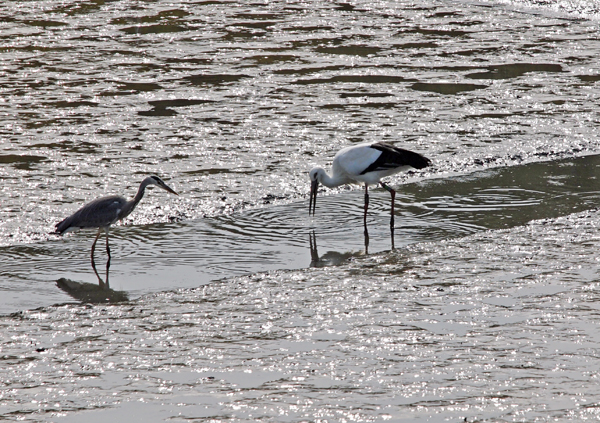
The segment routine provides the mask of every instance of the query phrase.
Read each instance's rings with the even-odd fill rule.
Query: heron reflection
[[[109,272],[111,257],[109,243],[109,227],[116,222],[125,218],[132,212],[143,197],[147,186],[151,185],[155,185],[173,194],[178,195],[174,190],[167,186],[165,182],[157,176],[153,175],[144,179],[140,185],[137,194],[132,200],[128,200],[121,196],[116,195],[108,196],[96,199],[85,205],[73,214],[57,224],[56,225],[56,233],[61,235],[65,233],[87,228],[98,228],[98,232],[92,245],[91,252],[91,262],[93,270],[98,278],[99,286],[106,289],[109,289]],[[106,235],[106,250],[108,257],[106,265],[106,282],[103,281],[97,271],[94,259],[94,253],[97,241],[103,230]]]
[[[81,302],[97,304],[102,303],[110,303],[125,302],[129,300],[127,293],[123,291],[115,291],[105,286],[101,286],[92,283],[78,282],[65,278],[61,278],[56,281],[57,287],[64,291],[73,298]]]

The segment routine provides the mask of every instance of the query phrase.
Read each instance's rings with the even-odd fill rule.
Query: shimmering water
[[[600,201],[600,189],[594,186],[600,174],[600,155],[485,170],[467,175],[435,179],[404,185],[397,197],[398,216],[393,234],[389,227],[389,194],[382,190],[374,192],[371,198],[368,239],[363,235],[361,190],[320,198],[315,218],[308,217],[306,201],[255,209],[240,213],[198,219],[177,223],[119,227],[112,231],[111,288],[128,292],[131,298],[150,292],[178,288],[192,288],[226,277],[280,269],[298,269],[316,266],[344,264],[350,258],[403,247],[415,243],[453,238],[488,229],[497,229],[522,225],[533,219],[551,218],[595,207]],[[6,293],[0,301],[0,311],[7,312],[22,309],[69,301],[69,294],[56,288],[55,282],[61,278],[96,284],[88,254],[95,231],[88,231],[64,239],[3,248],[3,274]],[[102,270],[106,257],[101,244],[96,251],[96,262]]]
[[[0,419],[11,421],[466,421],[596,421],[600,409],[597,325],[600,144],[598,138],[598,6],[586,1],[544,1],[218,2],[83,1],[0,2],[0,360]],[[395,231],[389,229],[389,194],[373,189],[367,239],[362,232],[362,190],[343,188],[321,193],[315,218],[308,218],[308,170],[315,165],[328,166],[339,147],[379,139],[421,152],[433,160],[434,168],[389,178],[398,189]],[[82,304],[85,292],[62,290],[56,282],[95,284],[89,260],[93,231],[61,238],[49,234],[54,224],[92,198],[109,193],[132,195],[148,173],[157,173],[182,195],[175,197],[151,190],[132,216],[112,230],[111,286],[122,303]],[[101,270],[105,257],[100,247],[96,256]]]

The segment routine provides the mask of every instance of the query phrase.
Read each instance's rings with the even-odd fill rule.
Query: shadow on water
[[[111,231],[111,243],[113,247],[112,287],[133,295],[179,288],[193,288],[221,278],[264,271],[338,265],[355,256],[385,251],[414,243],[460,237],[482,230],[515,227],[534,219],[551,218],[597,207],[599,203],[598,178],[600,174],[600,156],[588,156],[477,172],[467,175],[397,186],[396,223],[393,233],[389,226],[389,194],[380,188],[372,191],[368,222],[369,234],[365,236],[362,223],[363,193],[361,189],[319,197],[315,218],[308,216],[308,201],[253,210],[241,213],[178,223],[146,226],[116,227]],[[65,296],[51,282],[62,278],[83,284],[79,294],[68,293],[74,298],[85,301],[85,283],[94,281],[87,252],[93,240],[93,233],[83,231],[61,240],[3,248],[0,257],[0,289],[3,293],[0,313],[65,301]]]

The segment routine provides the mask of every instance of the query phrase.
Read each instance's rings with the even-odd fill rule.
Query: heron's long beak
[[[311,214],[311,210],[312,210],[313,217],[316,211],[316,201],[317,197],[318,185],[319,184],[317,180],[315,180],[311,182],[311,189],[309,207],[309,215]]]
[[[176,192],[164,183],[159,185],[160,187],[173,194],[178,195],[178,193]]]

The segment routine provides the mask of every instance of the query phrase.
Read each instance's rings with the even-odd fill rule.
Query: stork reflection
[[[344,252],[334,251],[327,251],[324,255],[319,255],[317,241],[317,236],[315,230],[309,231],[309,243],[311,259],[310,263],[310,267],[320,267],[340,265],[352,257],[369,254],[369,245],[370,239],[368,230],[366,227],[363,232],[364,238],[364,253],[353,251]],[[394,231],[394,227],[390,227],[390,234],[391,250],[395,250]]]
[[[317,243],[315,231],[313,230],[309,235],[309,239],[311,258],[310,267],[319,267],[336,266],[347,262],[349,258],[359,255],[361,253],[352,252],[348,252],[342,253],[335,251],[329,251],[321,256],[319,254],[317,248]]]
[[[365,225],[364,230],[364,238],[365,254],[369,254],[368,250],[369,244],[369,233],[367,228]],[[394,236],[394,226],[390,226],[391,251],[395,249]]]
[[[345,252],[333,251],[328,251],[320,256],[318,249],[316,232],[313,229],[309,234],[309,244],[311,260],[310,263],[310,267],[319,267],[334,266],[342,264],[348,261],[350,258],[369,254],[368,247],[369,249],[369,236],[368,231],[364,230],[364,251],[349,251]],[[394,249],[393,228],[391,231],[391,239],[392,249]]]

